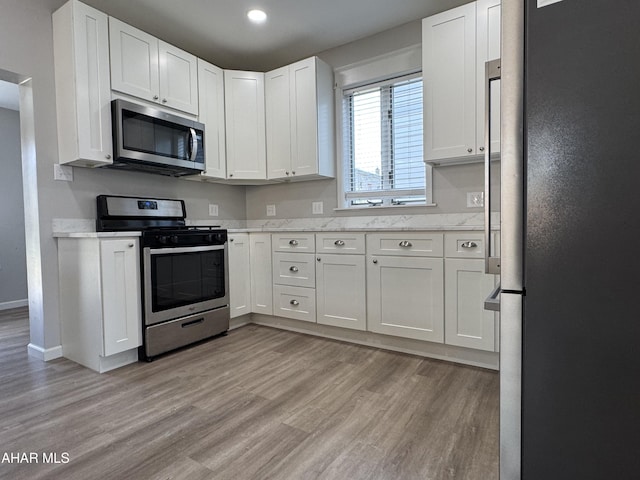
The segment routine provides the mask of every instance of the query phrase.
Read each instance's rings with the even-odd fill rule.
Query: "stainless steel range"
[[[229,326],[230,311],[229,307],[227,234],[226,230],[213,226],[186,227],[186,213],[184,201],[180,200],[109,196],[100,195],[97,199],[97,231],[141,231],[141,256],[143,320],[143,344],[139,351],[139,359],[150,361],[158,355],[225,332]]]

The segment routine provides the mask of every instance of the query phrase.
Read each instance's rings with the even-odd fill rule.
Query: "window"
[[[425,183],[425,165],[423,161],[423,126],[422,79],[419,73],[343,91],[343,171],[345,203],[347,207],[362,206],[380,206],[426,204]]]

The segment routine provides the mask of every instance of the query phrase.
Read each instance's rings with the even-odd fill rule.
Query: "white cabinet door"
[[[484,300],[494,288],[495,277],[484,273],[484,260],[470,259],[453,259],[447,258],[445,262],[445,343],[458,346],[490,351],[494,351],[495,335],[495,314],[490,311],[484,310]]]
[[[228,251],[229,259],[229,284],[230,306],[230,317],[234,318],[251,312],[250,267],[250,258],[249,233],[238,233],[229,235]]]
[[[476,3],[470,3],[425,19],[422,24],[424,105],[424,129],[425,161],[439,160],[477,155],[476,144]]]
[[[59,160],[59,164],[72,164],[80,166],[92,166],[112,164],[111,93],[109,63],[109,36],[107,15],[77,1],[70,1],[53,14],[53,23]]]
[[[252,72],[225,70],[224,74],[225,82],[225,105],[228,178],[236,180],[251,179],[266,179],[265,103],[264,98],[264,74],[259,72]]]
[[[316,72],[316,57],[312,57],[290,65],[291,142],[291,174],[295,176],[313,175],[318,173],[318,130],[319,126],[318,121],[317,85]]]
[[[103,355],[107,356],[135,348],[141,344],[141,309],[139,257],[139,249],[136,241],[132,239],[110,239],[100,241],[100,253],[103,320]]]
[[[198,75],[197,58],[191,54],[162,41],[158,41],[160,101],[163,105],[196,115],[198,114]]]
[[[366,331],[366,293],[365,260],[364,255],[327,254],[318,254],[316,268],[316,293],[317,323],[359,330]]]
[[[260,313],[268,315],[273,315],[273,294],[271,250],[271,235],[267,233],[252,233],[250,236],[250,257],[251,279],[251,311],[255,313]]]
[[[265,74],[266,129],[268,179],[288,178],[291,173],[291,124],[290,85],[289,65]]]
[[[501,55],[501,0],[477,0],[477,11],[477,100],[477,129],[476,140],[479,148],[485,148],[484,130],[485,122],[485,83],[486,79],[485,68],[485,62],[492,60],[499,59]],[[492,82],[491,117],[491,141],[490,152],[495,153],[500,152],[500,80]]]
[[[330,66],[315,57],[309,58],[267,73],[265,78],[266,98],[267,152],[268,179],[310,179],[316,177],[331,177],[335,176],[334,145],[334,121],[333,72]]]
[[[158,39],[148,34],[109,16],[110,47],[111,61],[111,79],[112,89],[127,94],[149,101],[158,102],[160,93],[159,81],[158,48]]]
[[[366,270],[367,276],[367,298],[368,330],[373,332],[441,343],[444,341],[443,283],[443,258],[381,256],[368,257]]]
[[[205,125],[205,170],[200,176],[207,178],[226,178],[225,120],[224,97],[224,71],[220,68],[198,58],[199,121]]]

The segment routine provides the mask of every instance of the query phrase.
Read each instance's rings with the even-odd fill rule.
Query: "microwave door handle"
[[[190,144],[190,156],[189,160],[194,162],[197,157],[198,151],[198,145],[196,132],[194,128],[189,128]]]
[[[500,79],[500,59],[485,62],[485,128],[484,143],[485,149],[484,156],[485,170],[484,201],[485,257],[485,273],[496,274],[500,274],[500,258],[491,256],[492,247],[491,236],[491,130],[491,82]]]

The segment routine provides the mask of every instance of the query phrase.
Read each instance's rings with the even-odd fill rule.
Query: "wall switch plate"
[[[73,170],[71,166],[56,164],[54,164],[54,180],[68,181],[71,182],[73,181]]]
[[[317,202],[312,202],[312,214],[323,214],[323,202],[321,201]]]
[[[218,215],[218,211],[219,209],[217,204],[209,204],[209,216],[212,216],[217,217]]]
[[[467,208],[479,208],[484,207],[484,192],[467,192]]]
[[[267,205],[266,208],[266,215],[269,216],[276,216],[276,206],[272,204],[273,205]]]

